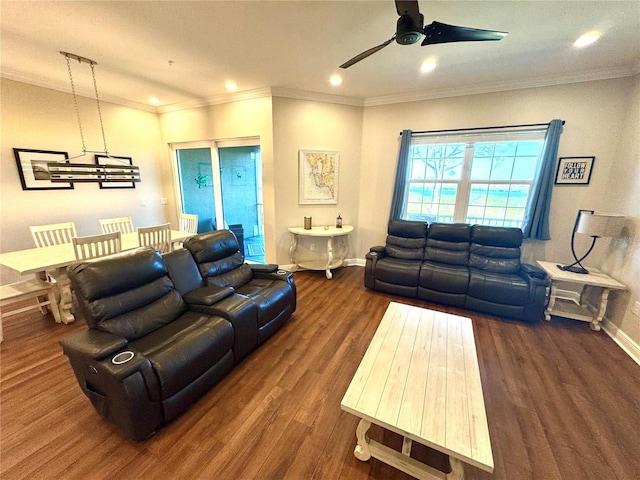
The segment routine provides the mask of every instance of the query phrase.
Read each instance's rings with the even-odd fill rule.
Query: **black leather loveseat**
[[[100,414],[120,427],[129,436],[138,440],[144,439],[184,410],[203,395],[253,349],[274,333],[296,310],[296,291],[292,274],[279,270],[276,265],[246,265],[234,235],[228,231],[217,231],[192,237],[183,243],[187,247],[162,256],[149,246],[100,259],[78,263],[69,267],[68,275],[89,329],[63,338],[61,344],[70,362],[80,386]]]
[[[543,318],[549,281],[543,269],[520,261],[523,236],[521,229],[476,225],[435,223],[428,225],[423,222],[392,220],[388,226],[388,233],[385,246],[372,247],[366,257],[364,283],[366,287],[388,293],[427,300],[527,322],[534,322]]]

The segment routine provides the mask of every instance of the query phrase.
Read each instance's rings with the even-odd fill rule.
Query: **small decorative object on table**
[[[339,213],[336,219],[336,228],[342,228],[342,218],[340,214]]]
[[[312,228],[312,217],[308,216],[310,217],[305,216],[304,219],[304,229],[307,230],[311,230]]]

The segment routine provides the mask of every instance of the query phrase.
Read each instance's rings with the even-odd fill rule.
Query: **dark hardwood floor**
[[[603,332],[592,332],[586,323],[557,319],[531,326],[465,311],[365,290],[360,266],[336,270],[333,280],[327,281],[323,272],[297,272],[298,309],[286,326],[244,361],[189,410],[144,442],[130,441],[97,414],[79,388],[58,343],[62,336],[85,327],[82,319],[69,326],[55,324],[50,316],[43,317],[36,311],[4,319],[4,341],[1,345],[0,474],[1,479],[349,479],[406,480],[411,478],[374,459],[362,463],[353,456],[357,418],[340,410],[340,401],[390,300],[471,316],[473,321],[495,465],[493,475],[466,466],[466,478],[480,480],[640,480],[640,368]],[[399,449],[402,439],[372,426],[370,436]],[[414,445],[413,456],[438,460],[428,449]]]

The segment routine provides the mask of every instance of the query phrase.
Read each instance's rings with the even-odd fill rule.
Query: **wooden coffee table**
[[[342,409],[361,418],[356,430],[357,444],[354,453],[359,460],[366,461],[374,457],[420,479],[447,479],[463,477],[463,462],[492,473],[494,466],[471,319],[397,303],[391,302],[341,402]],[[452,471],[445,473],[410,457],[412,440],[449,455]],[[404,436],[402,453],[367,438],[367,432],[372,423]]]

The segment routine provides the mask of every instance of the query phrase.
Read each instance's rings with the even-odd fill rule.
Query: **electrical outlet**
[[[636,301],[632,309],[632,313],[637,316],[640,315],[640,301]]]
[[[315,251],[315,244],[313,243],[311,243],[309,247],[309,248],[311,251]]]
[[[165,197],[161,198],[160,203],[163,205],[167,205],[168,203],[167,198],[163,198]]]

